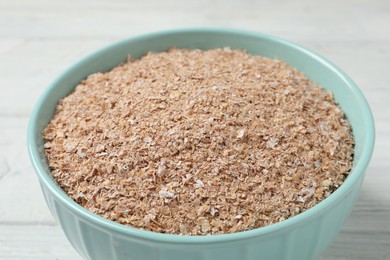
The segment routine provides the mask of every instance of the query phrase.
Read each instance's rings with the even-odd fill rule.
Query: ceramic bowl
[[[359,89],[348,76],[332,63],[315,53],[288,41],[264,34],[228,29],[187,29],[154,33],[124,40],[97,51],[82,59],[59,76],[46,90],[37,103],[30,119],[28,134],[28,147],[31,160],[40,182],[44,196],[52,214],[61,226],[67,238],[80,255],[86,259],[119,260],[125,259],[140,260],[211,260],[219,259],[232,260],[244,260],[263,259],[268,260],[289,259],[298,260],[313,259],[326,249],[337,236],[342,225],[350,213],[359,195],[366,168],[370,160],[374,144],[374,125],[369,106]],[[163,51],[174,46],[180,48],[189,48],[208,49],[228,46],[232,48],[244,49],[250,53],[283,60],[300,70],[309,78],[328,90],[332,91],[352,126],[355,143],[353,168],[345,182],[330,196],[310,209],[296,216],[278,223],[249,231],[230,234],[203,236],[185,236],[157,233],[136,229],[113,222],[92,213],[74,202],[53,180],[45,157],[41,132],[53,115],[57,102],[72,91],[78,83],[92,73],[100,71],[107,71],[126,60],[127,56],[139,57],[149,51]]]

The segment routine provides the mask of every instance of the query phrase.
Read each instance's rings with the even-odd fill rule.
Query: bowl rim
[[[27,138],[28,152],[34,169],[40,180],[40,184],[49,189],[53,196],[71,211],[98,228],[112,230],[123,235],[129,235],[141,239],[162,242],[188,243],[193,244],[216,243],[228,242],[252,238],[254,237],[265,236],[288,229],[292,229],[295,225],[304,223],[339,203],[348,194],[352,191],[353,186],[364,172],[367,167],[372,155],[375,139],[375,130],[373,117],[369,106],[363,94],[349,76],[334,64],[319,54],[297,44],[277,37],[262,33],[237,29],[217,28],[187,28],[183,29],[168,30],[149,33],[115,42],[97,50],[84,57],[69,67],[53,81],[49,85],[41,95],[36,104],[30,116],[28,127]],[[247,36],[275,42],[303,53],[309,56],[324,65],[334,73],[348,85],[357,101],[357,105],[362,108],[363,112],[361,115],[365,123],[362,127],[367,135],[362,145],[362,153],[359,161],[357,161],[348,177],[340,187],[328,197],[306,211],[288,219],[263,227],[251,230],[225,234],[202,236],[197,235],[193,236],[187,235],[168,234],[149,231],[123,225],[100,216],[91,212],[75,202],[59,187],[46,171],[41,161],[38,149],[38,140],[36,135],[37,125],[37,120],[41,111],[44,107],[45,101],[49,95],[61,79],[67,76],[73,68],[95,57],[108,52],[129,42],[141,40],[154,39],[163,36],[175,35],[192,33],[213,33],[239,36]]]

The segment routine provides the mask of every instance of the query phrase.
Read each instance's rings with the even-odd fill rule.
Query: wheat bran
[[[250,55],[243,51],[225,48],[206,51],[175,49],[159,53],[149,53],[140,59],[131,59],[108,72],[92,74],[78,85],[72,93],[60,101],[52,120],[43,131],[44,147],[54,179],[70,197],[87,209],[108,219],[137,228],[165,233],[189,235],[223,234],[253,229],[281,221],[307,210],[327,197],[342,184],[351,169],[354,145],[351,127],[330,93],[322,89],[284,62]]]

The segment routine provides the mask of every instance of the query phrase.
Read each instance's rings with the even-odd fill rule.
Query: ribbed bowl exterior
[[[223,29],[192,29],[156,33],[130,39],[111,45],[85,58],[67,70],[53,82],[39,100],[31,116],[28,132],[28,145],[31,161],[38,176],[44,196],[52,214],[60,225],[71,244],[83,258],[94,260],[211,260],[219,259],[230,260],[288,260],[309,260],[317,256],[327,248],[337,236],[342,225],[350,213],[359,195],[366,168],[370,160],[374,144],[374,124],[369,106],[354,82],[337,67],[322,57],[306,49],[287,41],[263,34]],[[173,46],[180,48],[193,48],[208,49],[227,46],[246,50],[250,53],[285,60],[326,89],[332,91],[351,124],[355,140],[354,166],[345,183],[326,199],[308,210],[290,219],[259,229],[231,234],[208,236],[184,236],[161,234],[145,231],[123,226],[95,215],[74,202],[62,191],[51,177],[44,151],[41,132],[53,115],[58,100],[70,93],[76,85],[88,75],[95,72],[109,70],[126,59],[127,55],[138,57],[148,51],[159,51],[168,49]]]
[[[52,214],[60,224],[66,236],[72,245],[83,258],[94,260],[212,260],[220,259],[229,260],[298,260],[313,259],[326,249],[338,235],[341,226],[350,213],[359,195],[362,177],[358,185],[338,203],[333,205],[325,212],[319,216],[313,217],[304,222],[265,236],[254,237],[225,243],[213,243],[197,244],[158,242],[127,236],[96,224],[82,217],[56,199],[43,184],[42,189],[46,200]]]

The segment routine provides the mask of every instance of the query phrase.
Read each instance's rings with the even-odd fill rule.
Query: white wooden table
[[[116,40],[158,30],[188,27],[230,27],[269,33],[299,43],[324,55],[337,64],[355,80],[366,96],[373,110],[377,128],[377,137],[375,153],[368,169],[361,196],[354,211],[344,226],[337,240],[319,259],[390,259],[390,176],[390,0],[377,0],[277,1],[273,0],[261,1],[209,1],[147,0],[137,1],[115,0],[67,0],[0,0],[0,259],[81,259],[67,241],[59,226],[55,223],[46,206],[26,151],[26,128],[29,114],[36,100],[43,90],[59,73],[86,54]]]

